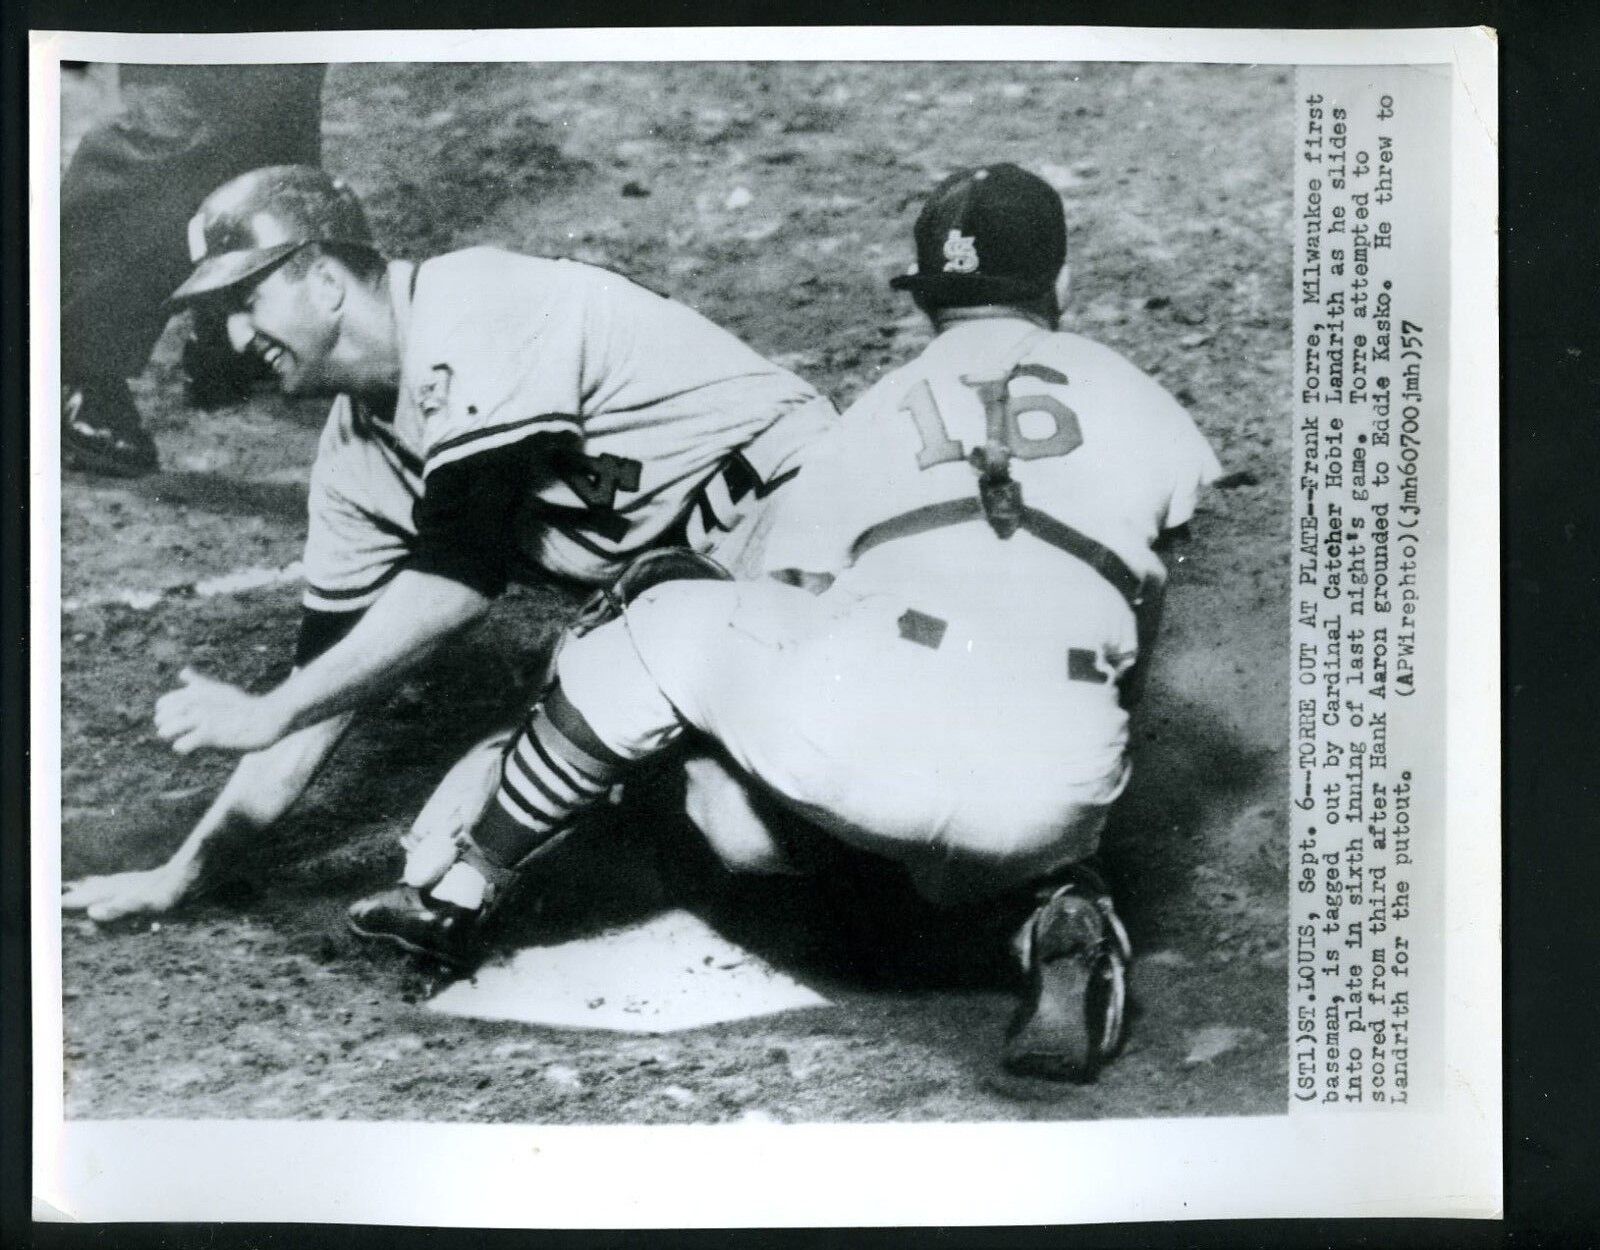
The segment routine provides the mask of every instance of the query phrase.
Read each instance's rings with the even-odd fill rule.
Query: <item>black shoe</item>
[[[258,355],[235,353],[228,339],[226,329],[219,321],[198,320],[183,345],[180,367],[185,379],[186,399],[196,408],[207,410],[240,402],[248,398],[255,384],[272,378],[271,369]]]
[[[1127,968],[1132,953],[1128,938],[1102,882],[1091,872],[1080,868],[1035,911],[1024,932],[1024,961],[1029,984],[1008,1033],[1002,1056],[1004,1067],[1018,1074],[1084,1083],[1092,1080],[1102,1065],[1116,1054],[1123,1043]]]
[[[160,467],[155,443],[144,428],[125,381],[79,385],[64,384],[62,388],[62,455],[63,467],[109,476],[131,478],[151,474]]]
[[[435,899],[412,887],[402,886],[371,896],[349,907],[348,926],[358,937],[386,942],[418,955],[431,958],[461,973],[473,972],[487,953],[483,936],[484,912]]]

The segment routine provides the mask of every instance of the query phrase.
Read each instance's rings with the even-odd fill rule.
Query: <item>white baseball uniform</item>
[[[509,580],[549,574],[600,584],[647,547],[680,540],[745,573],[760,571],[755,507],[796,472],[799,450],[838,420],[830,404],[802,379],[770,362],[689,308],[598,267],[471,247],[420,264],[392,263],[388,278],[403,360],[394,412],[383,414],[348,396],[335,401],[312,474],[305,562],[307,615],[325,620],[334,613],[347,625],[404,566],[451,576],[493,595]]]
[[[557,662],[563,691],[606,749],[625,759],[649,754],[691,725],[713,736],[748,774],[841,838],[903,861],[926,895],[948,900],[1017,885],[1092,853],[1109,807],[1127,783],[1127,718],[1117,688],[1147,642],[1165,571],[1151,547],[1160,533],[1190,519],[1199,490],[1220,472],[1215,456],[1185,411],[1160,385],[1107,347],[1009,315],[963,319],[941,333],[919,359],[879,382],[848,411],[840,428],[808,454],[806,471],[778,500],[766,551],[770,566],[837,575],[820,597],[781,583],[673,582],[646,591],[618,620],[568,644]],[[1021,496],[1017,530],[1004,539],[991,524],[969,452],[1004,450]],[[527,784],[508,768],[507,788]]]

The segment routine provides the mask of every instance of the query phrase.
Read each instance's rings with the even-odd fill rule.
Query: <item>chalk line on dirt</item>
[[[168,599],[189,598],[209,598],[230,595],[300,581],[303,575],[303,565],[299,560],[281,567],[247,566],[217,576],[158,589],[115,587],[100,594],[67,598],[62,601],[62,612],[68,613],[88,608],[120,605],[146,612]]]
[[[829,1006],[829,1000],[725,939],[689,912],[676,908],[637,925],[557,945],[527,948],[480,970],[475,978],[450,984],[428,1004],[429,1009],[443,1014],[565,1028],[593,1029],[635,1033],[669,1033],[792,1010]]]

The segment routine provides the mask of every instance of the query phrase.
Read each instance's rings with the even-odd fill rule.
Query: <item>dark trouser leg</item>
[[[63,379],[70,383],[118,383],[142,370],[168,316],[163,302],[188,272],[187,224],[203,198],[222,183],[250,169],[273,163],[319,163],[322,66],[128,67],[123,74],[124,112],[86,134],[62,183],[61,247]]]

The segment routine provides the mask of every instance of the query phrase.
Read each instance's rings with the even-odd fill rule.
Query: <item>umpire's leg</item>
[[[61,231],[62,377],[68,387],[81,389],[79,419],[86,429],[138,421],[126,397],[125,380],[141,371],[169,315],[164,301],[189,270],[187,224],[203,198],[220,184],[252,168],[277,163],[320,163],[321,90],[326,66],[127,66],[122,73],[124,109],[86,135],[63,179]]]

